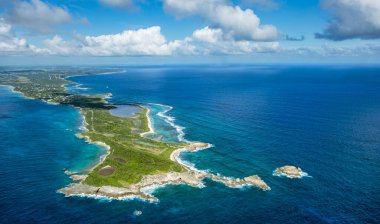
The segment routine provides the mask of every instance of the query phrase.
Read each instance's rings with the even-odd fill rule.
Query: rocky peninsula
[[[100,196],[118,199],[132,197],[138,197],[145,200],[155,201],[159,200],[151,194],[152,189],[169,184],[185,184],[195,187],[203,186],[202,181],[206,178],[219,182],[229,187],[236,188],[247,186],[253,186],[265,190],[270,190],[269,186],[257,175],[241,178],[233,178],[216,175],[205,171],[198,170],[187,165],[180,158],[181,153],[188,152],[194,152],[210,148],[210,144],[198,142],[164,142],[159,139],[151,139],[144,136],[154,132],[149,118],[149,108],[134,104],[128,104],[128,110],[133,109],[133,116],[122,117],[114,115],[109,111],[118,107],[104,100],[111,94],[99,95],[78,95],[67,93],[65,89],[65,85],[74,83],[65,79],[70,76],[89,74],[98,74],[105,71],[49,70],[39,70],[37,71],[24,71],[6,72],[0,75],[0,84],[14,87],[15,91],[19,91],[29,98],[40,100],[62,106],[71,106],[77,108],[84,119],[84,131],[76,136],[82,138],[90,144],[97,144],[108,150],[104,158],[100,160],[99,164],[89,170],[75,172],[65,171],[74,182],[58,191],[68,196],[76,195],[85,196]]]
[[[185,152],[194,152],[208,148],[211,146],[207,143],[193,142],[186,146],[173,151],[170,156],[170,159],[182,165],[185,170],[184,172],[170,172],[144,176],[140,182],[125,187],[103,186],[97,187],[85,184],[85,179],[78,179],[80,182],[72,184],[65,188],[58,190],[68,196],[74,195],[83,196],[85,195],[94,197],[101,196],[117,199],[123,199],[127,198],[138,197],[141,199],[151,201],[157,201],[159,200],[150,193],[155,189],[169,184],[179,185],[177,184],[185,184],[194,187],[199,187],[203,186],[202,182],[206,177],[214,181],[219,182],[228,187],[237,188],[248,186],[252,186],[257,187],[263,190],[270,190],[270,188],[260,177],[256,175],[243,178],[242,179],[238,178],[225,177],[212,174],[204,171],[198,170],[183,163],[179,158],[180,153]],[[74,180],[78,177],[77,173],[70,176],[75,176]]]

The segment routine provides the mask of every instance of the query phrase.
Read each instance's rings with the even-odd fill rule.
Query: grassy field
[[[80,109],[81,113],[85,116],[88,132],[81,134],[94,142],[102,142],[111,147],[109,156],[100,164],[91,171],[84,182],[89,185],[98,186],[113,186],[124,187],[139,182],[144,175],[173,171],[179,172],[184,170],[182,166],[170,160],[170,154],[176,149],[185,145],[177,143],[166,143],[142,137],[139,134],[148,131],[148,119],[146,115],[147,109],[143,107],[137,117],[131,118],[123,118],[112,116],[109,111],[113,106],[104,101],[103,96],[97,95],[77,95],[69,94],[64,91],[64,85],[71,84],[65,77],[81,74],[96,74],[104,71],[98,70],[29,70],[27,71],[4,71],[0,72],[0,85],[9,85],[14,87],[16,91],[22,92],[27,97],[63,105],[74,106]],[[112,173],[108,175],[104,175],[100,170],[105,167],[112,168]]]
[[[109,155],[102,164],[98,165],[89,175],[85,181],[87,185],[102,186],[107,185],[125,187],[131,184],[139,182],[144,175],[160,173],[161,172],[175,171],[179,172],[184,170],[182,167],[169,159],[172,151],[184,145],[173,143],[165,143],[141,137],[139,133],[131,130],[140,130],[142,133],[148,131],[148,122],[145,114],[147,109],[143,107],[143,112],[139,113],[136,118],[121,118],[112,116],[107,109],[83,109],[82,112],[86,117],[88,133],[81,134],[88,137],[93,141],[98,141],[103,142],[110,146],[111,150]],[[99,174],[99,170],[108,165],[116,170],[109,176],[103,176]],[[134,122],[132,122],[137,120],[141,121],[141,126],[135,126]]]

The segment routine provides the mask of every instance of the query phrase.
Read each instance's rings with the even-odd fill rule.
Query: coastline
[[[209,148],[210,144],[198,142],[193,142],[188,145],[172,152],[170,158],[174,161],[182,165],[187,171],[181,173],[175,172],[162,173],[144,176],[141,181],[126,188],[107,186],[96,187],[83,184],[83,180],[78,183],[73,183],[67,187],[57,191],[66,195],[64,196],[77,196],[94,198],[95,197],[102,197],[119,200],[138,198],[144,201],[157,202],[160,200],[151,194],[157,189],[168,185],[178,185],[183,184],[199,188],[204,187],[203,180],[207,178],[213,180],[211,181],[219,182],[230,188],[256,187],[265,191],[270,190],[270,188],[259,176],[255,175],[242,178],[238,178],[226,177],[212,174],[205,171],[198,170],[181,162],[182,161],[178,158],[182,152],[195,152]]]
[[[98,161],[95,165],[88,169],[85,170],[87,170],[87,174],[82,174],[85,175],[86,175],[96,168],[98,166],[102,164],[106,158],[110,155],[111,147],[105,143],[100,141],[92,141],[89,137],[85,136],[82,136],[81,133],[77,133],[79,134],[76,134],[76,137],[80,139],[85,139],[83,140],[89,144],[92,144],[97,145],[100,147],[104,148],[106,152],[105,154],[101,155]],[[77,171],[69,171],[69,172],[77,174]],[[68,175],[71,176],[73,175]]]
[[[163,107],[167,108],[163,111],[158,113],[157,115],[165,119],[164,120],[164,121],[174,128],[177,132],[178,133],[177,137],[178,141],[186,143],[190,143],[191,142],[184,138],[186,132],[182,131],[186,128],[174,123],[175,119],[176,118],[168,115],[167,114],[168,112],[174,109],[172,108],[174,107],[167,105],[154,103],[150,103],[150,104]]]
[[[148,125],[148,129],[150,129],[146,132],[140,133],[141,138],[142,137],[145,137],[145,135],[150,134],[154,134],[155,132],[152,124],[151,117],[149,115],[151,111],[150,108],[142,106],[143,105],[138,105],[144,109],[146,109],[146,111],[145,115],[147,119]]]
[[[85,126],[80,128],[84,131],[75,135],[79,138],[82,138],[90,144],[95,144],[107,149],[107,153],[99,158],[99,162],[95,165],[85,175],[76,175],[79,173],[67,171],[66,173],[75,181],[68,186],[56,191],[67,196],[105,197],[111,199],[137,198],[154,202],[159,200],[152,195],[155,190],[169,184],[179,185],[184,184],[194,187],[204,187],[203,180],[206,178],[219,182],[230,188],[239,188],[247,186],[252,186],[257,187],[263,190],[270,190],[269,186],[258,176],[250,176],[242,179],[215,175],[205,171],[199,170],[183,161],[179,156],[185,152],[195,152],[212,147],[210,143],[194,142],[188,141],[183,137],[185,133],[181,130],[185,129],[179,126],[174,123],[175,118],[169,116],[165,114],[174,108],[170,106],[160,105],[166,107],[166,111],[160,112],[159,116],[164,117],[166,122],[175,128],[178,133],[178,139],[182,142],[187,144],[171,152],[169,159],[180,165],[185,170],[180,172],[171,171],[167,172],[162,172],[155,174],[149,174],[142,177],[141,181],[125,187],[103,186],[98,187],[83,184],[88,174],[104,162],[110,154],[112,150],[110,146],[101,141],[94,141],[89,137],[81,134],[89,131],[89,125],[83,112],[80,107],[72,106],[78,110],[83,119],[83,125]],[[140,134],[143,138],[146,134],[155,133],[150,115],[151,111],[149,107],[138,105],[146,110],[145,116],[147,120],[148,131]],[[106,104],[110,104],[105,99],[110,94],[102,94],[101,97]],[[69,76],[59,78],[65,80],[68,83],[61,86],[64,87],[68,84],[74,83],[65,79]],[[41,100],[52,105],[49,101]],[[20,92],[23,96],[25,95]]]
[[[18,96],[24,99],[31,100],[36,100],[35,98],[26,96],[23,92],[15,90],[15,87],[11,85],[3,85],[1,84],[0,86],[8,87],[8,88],[12,94],[13,93],[20,95]],[[38,100],[40,101],[50,105],[59,105],[58,103],[50,102],[47,100]]]
[[[36,100],[33,98],[25,96],[22,92],[18,91],[16,91],[14,86],[10,85],[5,85],[1,84],[0,86],[3,86],[8,88],[11,93],[19,94],[21,98],[31,100]],[[43,101],[44,102],[48,103],[49,102]]]
[[[156,189],[164,187],[167,185],[178,185],[183,184],[199,188],[204,187],[203,180],[207,178],[213,180],[211,181],[219,182],[230,188],[255,187],[265,191],[270,190],[270,187],[259,177],[255,175],[243,178],[242,179],[222,176],[213,174],[203,170],[199,170],[185,162],[180,157],[183,152],[190,152],[192,153],[207,149],[214,146],[212,144],[199,142],[193,142],[187,141],[187,145],[173,151],[170,155],[170,160],[171,160],[181,165],[186,170],[183,172],[171,172],[154,174],[144,176],[141,181],[128,187],[129,188],[121,187],[103,186],[97,187],[84,184],[83,182],[85,178],[71,184],[67,187],[65,187],[57,191],[66,195],[64,196],[75,196],[95,198],[103,198],[121,200],[139,199],[144,201],[157,202],[160,200],[152,195]],[[88,143],[107,147],[108,151],[107,155],[96,164],[89,172],[99,166],[109,154],[111,148],[102,142],[93,142],[88,137],[84,137]],[[149,131],[141,134],[142,136],[148,133],[154,132],[150,119],[150,109],[139,105],[147,110],[146,111],[145,116],[147,116]],[[75,175],[70,175],[75,180]],[[89,125],[86,121],[85,125]]]
[[[185,152],[189,152],[193,153],[213,147],[211,143],[193,142],[184,138],[183,127],[178,126],[173,122],[176,119],[165,114],[174,108],[166,105],[152,103],[152,105],[158,105],[167,108],[157,115],[163,117],[168,124],[175,128],[178,134],[178,140],[189,145],[174,150],[170,155],[170,159],[183,167],[186,171],[181,173],[175,172],[170,172],[144,176],[141,181],[126,188],[107,186],[96,187],[83,184],[84,179],[73,183],[67,187],[57,191],[68,196],[75,196],[96,198],[97,197],[120,200],[130,199],[134,199],[138,198],[144,201],[157,202],[160,200],[152,195],[156,189],[164,187],[167,185],[178,185],[183,184],[199,188],[204,187],[203,180],[207,178],[231,188],[256,187],[266,191],[271,189],[260,177],[255,175],[243,178],[242,179],[222,176],[213,174],[206,171],[196,169],[194,165],[190,165],[181,159],[180,155]],[[149,134],[155,133],[152,123],[151,112],[150,108],[142,105],[138,105],[146,110],[145,114],[148,124],[148,131],[139,134],[142,138]],[[106,155],[88,172],[90,172],[98,166],[109,156],[111,148],[103,142],[93,142],[86,136],[86,141],[91,144],[97,144],[102,146],[106,146],[108,150]],[[85,119],[85,126],[89,125]]]

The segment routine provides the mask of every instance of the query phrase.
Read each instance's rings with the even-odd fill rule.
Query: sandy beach
[[[152,134],[155,133],[152,125],[150,114],[151,110],[147,107],[143,107],[146,109],[146,116],[147,118],[149,131],[145,132],[140,134],[141,137],[143,137],[148,134]]]

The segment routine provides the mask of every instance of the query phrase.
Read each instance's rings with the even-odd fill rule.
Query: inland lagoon
[[[116,108],[109,110],[112,115],[117,117],[126,118],[131,118],[135,117],[144,110],[136,105],[115,105]]]

